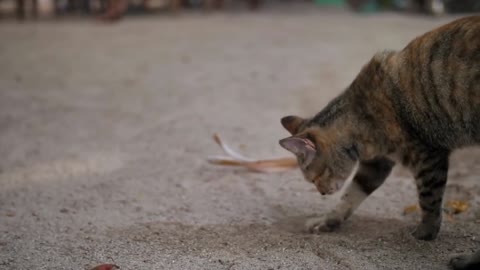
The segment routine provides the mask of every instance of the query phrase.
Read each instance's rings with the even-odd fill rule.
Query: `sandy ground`
[[[276,142],[287,135],[278,120],[286,114],[310,115],[316,112],[345,87],[376,50],[401,48],[413,37],[452,18],[432,18],[389,14],[362,16],[340,11],[315,10],[308,6],[301,6],[290,12],[278,9],[251,14],[242,12],[130,18],[116,25],[102,25],[84,21],[25,23],[3,22],[0,29],[0,269],[87,269],[99,263],[113,262],[125,269],[444,269],[451,254],[469,252],[480,246],[478,195],[480,190],[474,179],[480,174],[480,150],[469,149],[453,156],[448,198],[466,200],[473,205],[467,212],[445,220],[438,240],[430,242],[417,242],[409,234],[417,219],[417,214],[401,215],[405,206],[416,203],[415,189],[410,174],[398,168],[383,187],[373,194],[338,232],[315,235],[305,233],[302,226],[306,218],[327,211],[336,197],[321,197],[298,171],[267,175],[210,166],[204,161],[207,155],[221,153],[210,137],[216,131],[244,153],[261,157],[288,155]]]

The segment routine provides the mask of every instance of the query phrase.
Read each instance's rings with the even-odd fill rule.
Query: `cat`
[[[480,144],[480,16],[471,16],[459,19],[426,33],[411,41],[402,51],[385,51],[375,54],[346,89],[314,117],[306,119],[296,116],[287,116],[281,119],[282,126],[293,136],[278,141],[281,146],[295,154],[300,168],[306,180],[313,183],[322,195],[331,194],[339,190],[358,163],[358,168],[351,182],[342,195],[339,203],[327,214],[307,221],[306,226],[310,232],[330,231],[339,227],[367,197],[383,183],[397,162],[410,169],[415,177],[422,217],[421,221],[412,234],[418,240],[434,240],[439,232],[442,220],[441,209],[449,165],[449,155],[455,149]],[[450,263],[454,269],[480,269],[480,250],[476,255],[453,258]]]

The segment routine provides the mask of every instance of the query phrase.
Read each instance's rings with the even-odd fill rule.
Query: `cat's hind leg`
[[[422,217],[421,222],[413,233],[414,237],[420,240],[431,240],[435,239],[440,229],[442,218],[442,214],[441,209],[443,196],[447,180],[449,154],[441,152],[434,152],[430,153],[421,153],[422,158],[415,166],[414,170],[419,200],[419,204],[422,211]]]
[[[455,257],[450,260],[450,265],[452,269],[457,270],[475,270],[480,269],[480,250],[478,251],[472,255],[463,255]]]
[[[324,231],[331,231],[339,227],[343,221],[347,219],[360,204],[383,183],[390,173],[395,163],[389,159],[384,157],[366,161],[361,161],[358,170],[355,175],[350,184],[342,195],[339,203],[329,212],[326,215],[313,218],[307,220],[306,225],[307,230],[312,233],[318,233]]]

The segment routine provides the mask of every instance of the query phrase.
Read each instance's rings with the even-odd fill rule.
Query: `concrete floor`
[[[362,16],[340,11],[314,9],[310,6],[301,6],[290,12],[283,10],[266,10],[255,13],[190,14],[127,19],[116,25],[105,25],[84,21],[26,23],[2,22],[0,29],[0,269],[88,269],[97,264],[113,262],[125,269],[443,269],[452,253],[470,252],[479,246],[480,208],[472,207],[467,212],[445,221],[438,239],[432,242],[418,242],[409,235],[419,215],[401,215],[405,206],[416,203],[416,194],[411,176],[401,169],[396,170],[385,185],[366,201],[339,232],[320,235],[303,233],[303,223],[307,217],[324,212],[334,203],[332,198],[322,197],[295,171],[279,174],[258,174],[207,165],[206,155],[221,153],[210,137],[217,131],[236,148],[249,155],[261,157],[289,155],[276,142],[287,135],[278,122],[286,114],[310,115],[318,111],[351,81],[364,63],[378,50],[402,48],[414,37],[453,18],[434,18],[389,14]],[[480,187],[474,180],[480,174],[479,149],[469,149],[456,154],[452,162],[451,179],[447,193],[449,199],[462,199],[477,207]]]

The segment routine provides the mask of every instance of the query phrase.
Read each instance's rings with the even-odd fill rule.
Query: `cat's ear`
[[[280,140],[279,142],[282,147],[296,155],[303,158],[303,162],[308,165],[314,158],[316,154],[316,147],[314,143],[310,140],[306,138],[294,137],[291,137]]]
[[[303,124],[305,120],[303,118],[296,116],[286,116],[281,119],[281,123],[285,129],[291,133],[293,135],[295,135],[298,131],[299,127]]]

